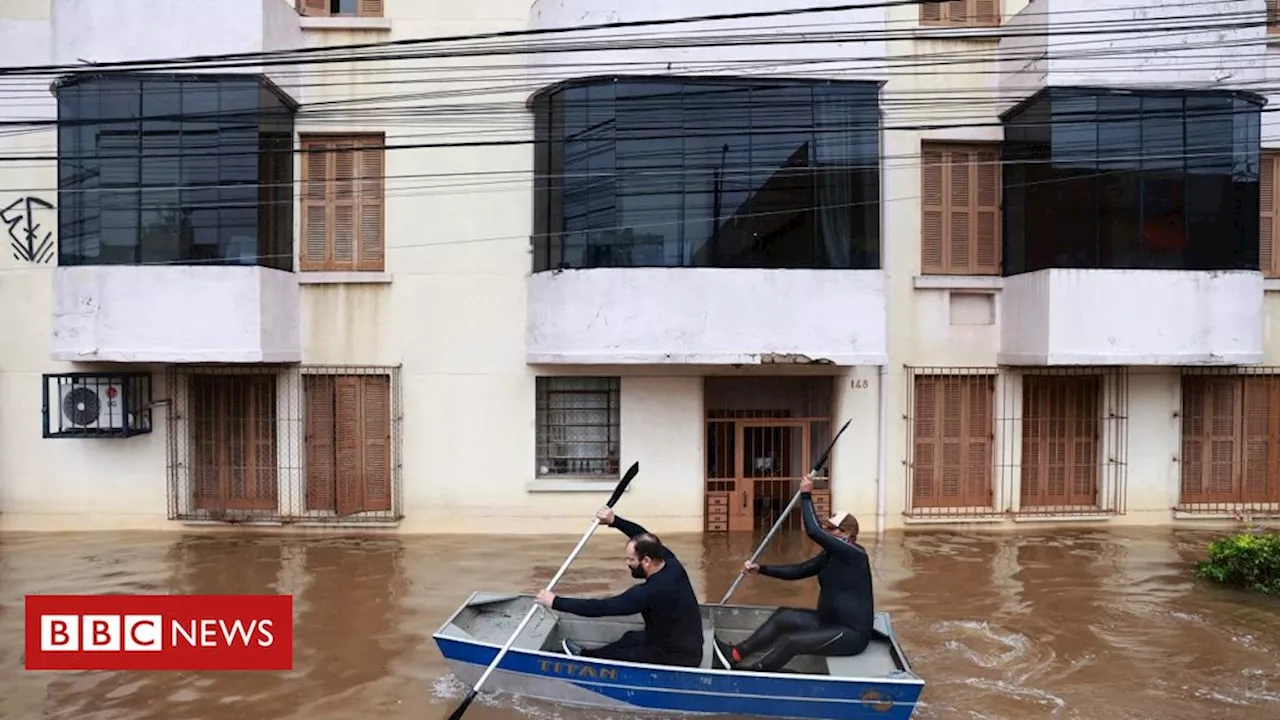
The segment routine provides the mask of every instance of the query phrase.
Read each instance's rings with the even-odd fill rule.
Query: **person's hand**
[[[595,517],[604,525],[611,526],[614,520],[615,515],[612,509],[606,505],[600,508],[596,513]]]
[[[813,478],[811,472],[804,475],[799,487],[800,493],[811,493],[814,485]]]
[[[760,566],[756,563],[750,561],[746,561],[743,566],[743,571],[747,574],[753,574],[758,572]]]
[[[544,589],[539,591],[535,597],[535,601],[539,604],[549,609],[551,609],[556,597],[554,593],[548,590]]]

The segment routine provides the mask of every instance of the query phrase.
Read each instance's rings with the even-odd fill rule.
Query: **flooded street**
[[[0,718],[88,720],[344,720],[358,718],[430,720],[447,717],[468,689],[451,678],[430,636],[472,590],[535,591],[548,581],[579,537],[317,537],[250,534],[201,536],[141,534],[0,534]],[[1164,529],[1109,531],[1069,530],[1033,533],[917,532],[865,538],[876,574],[877,610],[889,611],[908,657],[927,683],[916,717],[931,720],[1066,718],[1083,720],[1280,718],[1280,602],[1207,586],[1191,577],[1190,568],[1214,533]],[[29,673],[22,669],[23,594],[56,593],[292,593],[295,601],[295,671],[288,673]],[[717,601],[754,548],[753,537],[670,536],[664,538],[689,569],[701,599]],[[619,591],[632,583],[622,563],[623,536],[602,527],[556,588],[560,593],[595,595]],[[513,720],[523,717],[574,720],[609,717],[532,701],[484,697],[466,715],[473,720]],[[753,576],[741,584],[732,602],[812,606],[817,595],[814,580],[794,583]],[[803,559],[815,549],[803,536],[776,539],[765,562]]]

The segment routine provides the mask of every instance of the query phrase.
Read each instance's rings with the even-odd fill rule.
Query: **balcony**
[[[287,0],[116,0],[104,3],[98,0],[52,0],[53,63],[59,65],[144,61],[166,58],[269,52],[305,47],[299,16]],[[256,66],[249,65],[230,69],[208,69],[209,72],[265,73],[287,91],[296,92],[301,83],[297,68],[284,65]],[[184,66],[183,72],[201,72],[198,66]]]
[[[1252,364],[1263,361],[1264,290],[1262,273],[1250,271],[1207,272],[1156,270],[1047,269],[1004,278],[1000,363],[1010,365],[1155,365],[1159,366]]]
[[[1133,88],[1248,87],[1262,85],[1268,68],[1265,59],[1266,7],[1260,0],[1250,3],[1222,0],[1193,4],[1161,4],[1138,0],[1034,0],[1006,22],[999,45],[1001,102],[1008,108],[1048,86],[1084,86],[1106,88]]]
[[[54,310],[51,355],[53,360],[82,362],[235,363],[301,362],[301,327],[299,287],[295,273],[256,266],[174,266],[103,266],[57,267],[53,273]]]
[[[879,270],[777,270],[698,268],[597,268],[532,274],[528,283],[527,362],[534,364],[773,364],[818,363],[844,366],[885,363],[887,355],[885,280]]]

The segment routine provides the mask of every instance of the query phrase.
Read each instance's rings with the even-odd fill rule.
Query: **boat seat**
[[[864,652],[854,656],[831,656],[826,658],[828,675],[843,677],[886,677],[897,668],[889,641],[874,638]]]

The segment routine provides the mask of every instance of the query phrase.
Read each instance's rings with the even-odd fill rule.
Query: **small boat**
[[[776,609],[754,606],[702,604],[704,652],[701,668],[687,668],[566,656],[561,642],[566,639],[591,648],[615,640],[627,631],[644,627],[641,616],[586,618],[539,607],[482,689],[602,710],[844,720],[908,720],[913,712],[925,682],[913,672],[895,637],[886,612],[875,615],[876,636],[863,654],[850,657],[799,656],[779,673],[713,669],[713,633],[728,642],[742,641]],[[432,636],[459,680],[474,686],[533,605],[533,595],[474,592]]]

